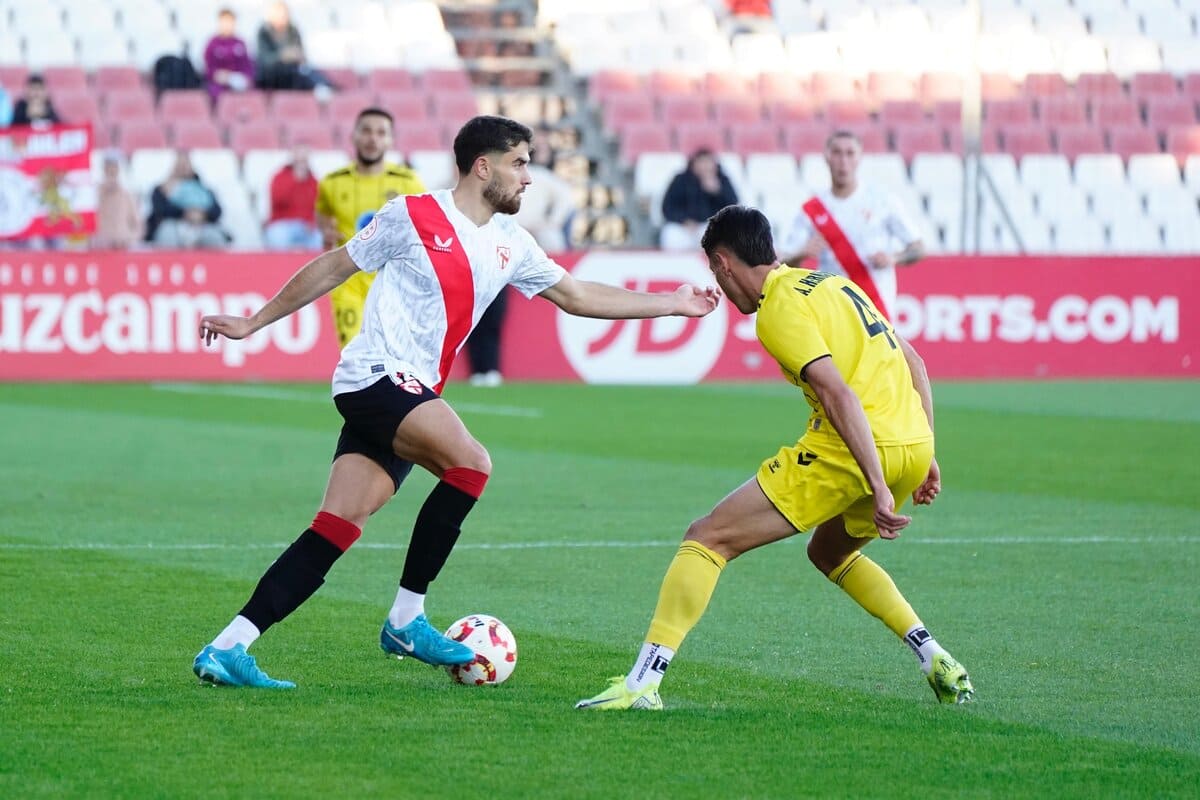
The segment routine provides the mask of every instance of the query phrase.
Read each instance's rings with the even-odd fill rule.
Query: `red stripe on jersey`
[[[449,375],[454,359],[471,330],[474,307],[474,286],[470,262],[453,226],[433,195],[408,195],[405,199],[411,220],[430,258],[442,292],[446,314],[447,332],[443,342],[439,365],[439,381],[433,389],[440,393]]]
[[[851,243],[834,218],[819,198],[814,196],[805,203],[802,208],[820,234],[826,241],[837,260],[845,270],[848,277],[866,293],[883,317],[890,320],[889,310],[885,305],[867,266],[861,259]]]

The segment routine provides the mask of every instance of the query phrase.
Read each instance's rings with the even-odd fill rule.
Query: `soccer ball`
[[[517,658],[517,648],[515,639],[507,626],[497,618],[483,614],[472,614],[455,621],[444,634],[448,637],[465,644],[477,653],[475,659],[467,664],[448,666],[447,671],[456,682],[471,685],[497,685],[505,681],[513,672]]]

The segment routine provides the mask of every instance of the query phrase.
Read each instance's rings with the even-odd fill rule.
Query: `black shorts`
[[[413,468],[413,463],[397,456],[393,449],[393,442],[397,428],[408,413],[424,402],[439,398],[438,394],[414,378],[401,373],[402,385],[397,385],[392,378],[386,377],[363,389],[336,395],[333,400],[344,420],[333,458],[352,452],[363,455],[379,464],[392,477],[396,491]]]

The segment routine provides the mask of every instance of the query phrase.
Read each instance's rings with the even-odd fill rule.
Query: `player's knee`
[[[714,521],[711,515],[707,515],[690,523],[683,540],[697,542],[721,556],[728,561],[737,557],[742,551],[736,547],[736,540],[731,536]]]
[[[470,446],[464,450],[463,455],[459,457],[458,462],[453,466],[467,468],[490,476],[492,469],[492,463],[490,455],[485,447],[477,441],[472,441]]]

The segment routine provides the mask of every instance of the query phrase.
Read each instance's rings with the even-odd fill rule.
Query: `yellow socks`
[[[683,541],[662,582],[658,603],[646,636],[646,641],[662,645],[674,651],[678,649],[686,635],[702,617],[727,560],[705,546],[693,541]]]
[[[903,638],[914,626],[920,626],[920,621],[912,608],[900,593],[889,575],[880,567],[860,552],[855,552],[827,576],[869,613],[878,618],[899,637]]]

